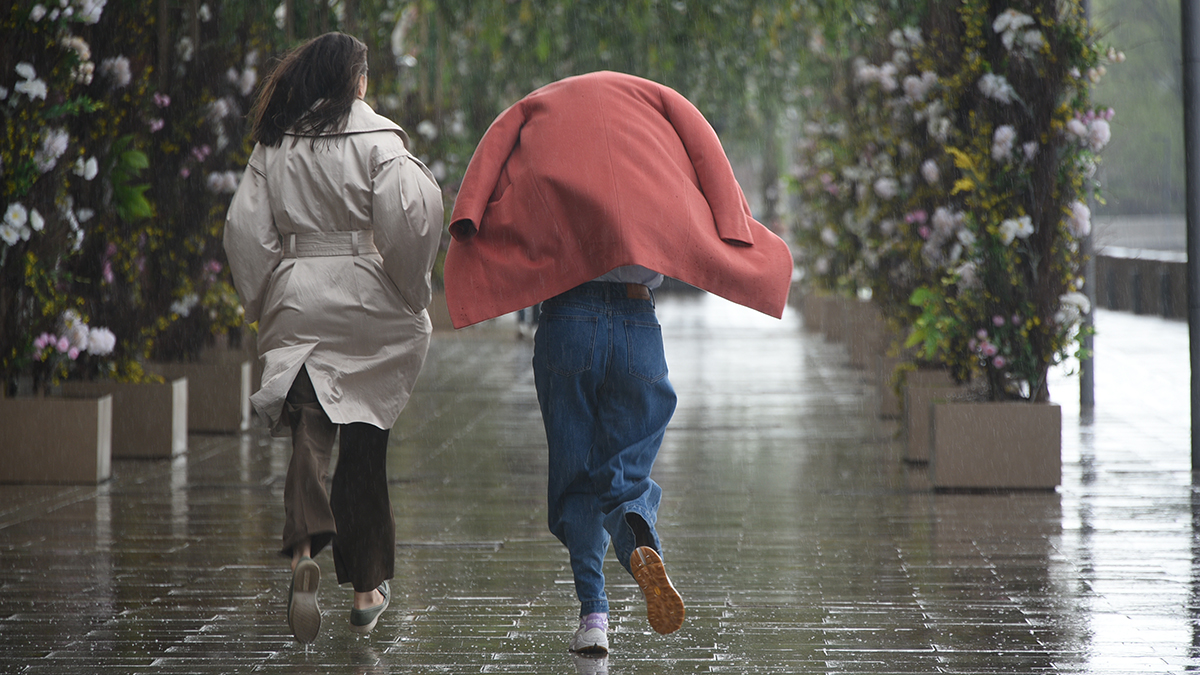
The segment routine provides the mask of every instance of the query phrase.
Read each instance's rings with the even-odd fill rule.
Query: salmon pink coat
[[[451,217],[451,242],[444,267],[447,303],[454,326],[462,327],[533,305],[625,265],[643,266],[775,317],[782,315],[791,279],[792,257],[787,244],[754,219],[717,136],[702,114],[678,92],[643,78],[611,72],[599,72],[564,79],[536,90],[501,114],[490,126],[468,165]]]

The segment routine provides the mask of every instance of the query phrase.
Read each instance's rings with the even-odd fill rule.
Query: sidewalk
[[[457,333],[437,334],[415,395],[393,433],[389,465],[399,541],[392,605],[369,639],[348,631],[349,590],[333,586],[332,558],[323,552],[322,632],[307,650],[292,641],[285,622],[286,560],[276,557],[288,445],[257,430],[241,436],[191,436],[189,453],[169,462],[117,461],[112,481],[99,487],[0,486],[0,673],[575,673],[873,673],[1176,673],[1200,668],[1200,548],[1194,543],[1200,512],[1190,484],[1187,328],[1185,323],[1106,312],[1098,313],[1096,413],[1080,416],[1077,381],[1057,374],[1050,391],[1063,406],[1063,487],[1049,494],[943,495],[912,489],[894,424],[875,418],[875,388],[864,372],[849,369],[845,349],[804,330],[794,312],[778,322],[709,296],[672,295],[659,302],[671,374],[680,402],[654,474],[665,490],[660,525],[668,568],[689,609],[682,630],[665,638],[650,631],[637,587],[609,555],[612,655],[604,662],[573,660],[566,650],[577,610],[566,553],[545,529],[545,448],[529,363],[533,347],[504,321]]]

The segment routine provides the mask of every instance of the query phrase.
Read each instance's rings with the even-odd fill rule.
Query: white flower
[[[978,283],[977,272],[977,266],[975,262],[971,261],[967,261],[955,269],[955,273],[959,276],[959,285],[964,288],[971,288],[976,287]]]
[[[938,183],[940,179],[940,170],[936,161],[932,159],[927,159],[922,164],[920,170],[923,177],[929,185],[934,185]]]
[[[964,247],[969,248],[973,246],[976,242],[976,237],[971,231],[965,228],[963,228],[958,231],[957,236],[958,240]]]
[[[1021,37],[1024,48],[1030,52],[1035,52],[1041,49],[1046,42],[1042,32],[1037,30],[1025,31]]]
[[[14,202],[9,204],[5,212],[3,223],[12,227],[20,228],[26,224],[28,217],[28,213],[25,207],[19,202]]]
[[[10,246],[14,245],[21,240],[21,228],[12,225],[6,222],[0,223],[0,241],[3,241],[6,245]]]
[[[920,76],[910,75],[904,78],[903,83],[903,88],[907,99],[911,102],[919,102],[924,100],[930,91],[937,82],[937,76],[935,72],[931,71],[923,71]]]
[[[914,26],[908,26],[903,29],[903,34],[911,46],[921,46],[923,43],[923,39],[919,28]]]
[[[197,294],[192,293],[186,295],[182,298],[173,302],[170,306],[170,310],[182,317],[187,317],[192,309],[199,303],[199,298]]]
[[[106,328],[93,328],[89,331],[87,347],[86,351],[90,354],[98,356],[104,356],[110,354],[116,346],[116,338],[112,331]]]
[[[180,39],[176,46],[176,51],[181,61],[190,62],[194,55],[195,47],[193,42],[190,37],[185,36]]]
[[[197,14],[198,18],[203,22],[209,22],[212,18],[212,13],[207,3],[203,3],[198,9]]]
[[[418,124],[416,129],[417,133],[427,140],[431,142],[437,138],[438,134],[438,130],[435,124],[429,120],[423,120]]]
[[[1040,146],[1035,140],[1022,144],[1022,148],[1026,161],[1031,161],[1036,155]]]
[[[90,157],[86,161],[82,158],[77,159],[71,171],[76,175],[82,177],[89,182],[94,179],[98,172],[98,164],[95,157]]]
[[[107,0],[83,0],[80,3],[80,19],[86,24],[93,25],[98,23]]]
[[[35,164],[41,173],[47,173],[55,167],[59,158],[65,153],[69,145],[70,137],[67,131],[62,128],[57,128],[46,131],[42,139],[41,147],[35,152],[34,159]]]
[[[945,207],[938,207],[931,217],[930,221],[933,226],[935,231],[944,236],[948,236],[958,228],[962,223],[965,216],[961,213],[956,213]]]
[[[101,62],[100,71],[102,75],[112,80],[114,88],[122,88],[126,86],[131,82],[132,78],[129,59],[123,55],[105,59]]]
[[[888,39],[891,45],[896,48],[902,48],[906,46],[905,38],[903,32],[899,29],[895,29],[889,33]]]
[[[13,90],[18,93],[22,93],[26,95],[31,99],[40,99],[45,100],[48,92],[47,84],[40,79],[28,79],[17,83],[13,86]]]
[[[30,13],[29,17],[32,22],[40,22],[40,20],[46,16],[47,12],[46,8],[41,4],[35,4]]]
[[[227,171],[225,172],[213,172],[208,175],[206,181],[207,187],[210,191],[218,194],[223,193],[235,193],[242,177],[236,171]]]
[[[1088,125],[1086,138],[1088,144],[1093,151],[1098,151],[1107,145],[1111,138],[1111,129],[1109,124],[1106,120],[1097,118]]]
[[[36,71],[30,63],[26,62],[19,62],[15,67],[15,72],[24,79],[28,80],[36,78]]]
[[[999,229],[1002,241],[1005,245],[1009,245],[1017,238],[1026,239],[1034,232],[1030,216],[1026,215],[1016,219],[1007,219],[1002,222]]]
[[[1066,222],[1068,230],[1074,237],[1081,238],[1088,235],[1091,230],[1091,212],[1089,207],[1082,202],[1077,200],[1070,204]]]
[[[6,100],[8,95],[9,90],[5,86],[0,86],[0,100]]]
[[[1011,158],[1013,146],[1016,139],[1016,129],[1010,125],[1002,125],[997,127],[994,133],[991,153],[993,158],[999,162],[1004,162]]]
[[[95,211],[91,209],[85,208],[80,208],[76,213],[76,215],[78,222],[83,223],[88,221],[95,216]]]
[[[986,73],[979,79],[978,86],[984,96],[1005,104],[1012,103],[1017,97],[1015,91],[1004,76],[996,75],[993,73]]]
[[[29,215],[29,224],[35,232],[41,232],[44,228],[45,222],[43,216],[35,209],[31,209]]]
[[[836,233],[829,227],[824,227],[820,236],[822,241],[828,246],[833,247],[837,245],[839,239]]]
[[[1083,315],[1090,311],[1091,304],[1087,296],[1076,291],[1072,291],[1060,296],[1059,301],[1059,308],[1054,317],[1057,324],[1061,326],[1069,326],[1078,322]]]
[[[1076,118],[1069,121],[1066,126],[1066,130],[1071,134],[1075,136],[1080,140],[1085,139],[1088,135],[1088,129],[1086,124],[1079,119]]]
[[[247,67],[242,73],[239,79],[238,85],[239,91],[243,96],[249,96],[253,91],[257,83],[257,70],[253,67]]]
[[[883,199],[892,199],[897,195],[899,186],[897,181],[893,178],[884,177],[876,180],[873,187],[876,194]]]
[[[218,122],[226,118],[232,114],[232,106],[225,96],[212,102],[208,107],[208,116],[211,121]]]

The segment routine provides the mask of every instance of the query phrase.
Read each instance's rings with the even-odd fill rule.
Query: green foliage
[[[144,193],[151,187],[149,183],[133,184],[141,172],[149,167],[149,159],[145,153],[130,148],[133,140],[132,136],[125,136],[117,141],[112,150],[113,165],[109,172],[117,214],[123,221],[130,222],[150,217],[154,214],[154,208]]]

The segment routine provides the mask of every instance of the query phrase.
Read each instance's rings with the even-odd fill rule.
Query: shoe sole
[[[682,626],[685,616],[685,608],[681,597],[669,580],[660,556],[652,548],[643,546],[636,549],[631,557],[630,568],[645,598],[647,609],[647,617],[652,628],[659,634],[666,635],[678,630]]]
[[[321,616],[317,601],[317,595],[320,579],[320,568],[312,559],[304,559],[297,564],[293,577],[288,619],[293,635],[298,642],[307,644],[313,642],[319,632],[321,621]]]
[[[609,652],[608,648],[601,645],[592,645],[582,648],[569,650],[571,653],[586,656],[606,656]]]

